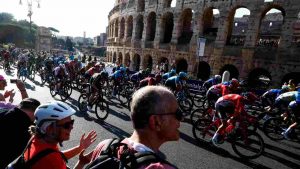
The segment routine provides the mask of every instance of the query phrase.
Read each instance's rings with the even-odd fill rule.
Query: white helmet
[[[223,78],[219,75],[215,75],[215,78],[219,80],[219,79]]]
[[[53,101],[41,105],[36,109],[34,114],[35,118],[35,122],[34,122],[41,132],[44,133],[46,132],[46,128],[52,123],[56,121],[61,120],[74,114],[76,111],[68,105],[60,101]]]

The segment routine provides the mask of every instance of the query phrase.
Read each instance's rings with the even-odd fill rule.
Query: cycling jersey
[[[168,78],[165,83],[165,86],[171,88],[172,90],[176,90],[178,88],[176,87],[183,86],[184,82],[184,80],[179,80],[181,79],[177,76],[173,76],[173,77]]]
[[[175,76],[176,75],[170,72],[168,72],[162,75],[162,79],[166,80],[170,78]]]
[[[93,90],[95,87],[97,90],[101,90],[102,86],[102,82],[101,84],[102,78],[100,73],[97,73],[93,74],[93,75],[90,79],[90,83],[92,87],[92,91],[93,92],[96,90]]]
[[[231,101],[234,105],[235,109],[234,110],[234,114],[232,116],[236,117],[237,116],[241,113],[245,112],[244,107],[245,107],[244,100],[243,96],[242,96],[238,94],[230,94],[223,96],[218,99],[216,103],[216,105],[220,102],[224,100],[226,100]]]
[[[229,94],[229,87],[227,85],[221,84],[217,84],[219,85],[214,85],[209,88],[206,94],[207,99],[211,107],[212,106],[213,106],[219,97],[223,96],[227,94]]]
[[[148,77],[140,81],[139,86],[139,87],[143,87],[147,86],[156,85],[157,83],[155,79],[155,78],[152,77]]]
[[[290,110],[290,112],[293,118],[295,118],[295,119],[299,124],[300,120],[300,106],[299,102],[295,101],[293,101],[289,103],[288,107]]]
[[[133,82],[139,82],[142,78],[143,80],[143,74],[141,72],[138,72],[134,73],[134,74],[130,76],[130,80]]]
[[[208,79],[208,80],[204,82],[202,86],[206,88],[207,89],[209,89],[211,86],[219,84],[219,80],[216,78],[212,78]]]

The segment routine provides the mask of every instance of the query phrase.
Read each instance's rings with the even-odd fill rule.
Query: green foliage
[[[0,23],[10,23],[14,21],[14,16],[12,14],[8,13],[0,13]]]

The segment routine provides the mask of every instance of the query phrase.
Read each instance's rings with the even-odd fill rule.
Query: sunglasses
[[[162,116],[167,115],[175,115],[175,117],[178,121],[182,121],[183,119],[183,113],[179,107],[175,112],[170,113],[158,114],[151,114],[154,115],[158,115]]]
[[[57,125],[57,127],[61,127],[65,129],[71,129],[69,128],[73,127],[74,122],[75,120],[74,119],[70,121],[60,125]]]

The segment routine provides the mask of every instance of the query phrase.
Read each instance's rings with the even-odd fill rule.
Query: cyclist
[[[229,84],[230,85],[222,84],[222,83],[215,85],[211,86],[208,90],[206,94],[207,100],[210,106],[213,107],[218,98],[225,95],[236,92],[239,86],[239,84],[238,80],[234,79],[232,79]]]
[[[171,89],[175,94],[175,95],[180,91],[181,91],[186,82],[187,78],[187,73],[183,72],[181,72],[177,75],[179,76],[174,76],[167,79],[165,83],[165,86]]]
[[[286,139],[290,139],[290,135],[293,129],[295,129],[298,124],[299,124],[300,120],[300,96],[298,92],[298,95],[295,101],[290,102],[288,106],[289,111],[292,118],[291,117],[292,121],[292,124],[282,133],[283,135]]]
[[[88,103],[87,108],[90,112],[92,108],[92,102],[94,101],[95,97],[98,94],[96,93],[101,94],[98,92],[102,92],[103,82],[104,81],[106,81],[106,74],[101,71],[101,73],[94,73],[92,77],[90,79],[91,90],[91,94],[88,100]]]
[[[54,91],[57,92],[61,89],[61,84],[65,78],[66,77],[68,76],[68,72],[67,71],[64,63],[65,63],[64,61],[60,61],[59,64],[60,65],[55,68],[54,69],[54,75],[56,83],[55,82],[55,87]]]
[[[139,86],[139,88],[147,86],[156,85],[160,84],[161,82],[162,76],[160,74],[156,74],[154,78],[152,77],[148,77],[140,81]]]
[[[287,86],[283,86],[282,89],[271,89],[265,92],[261,97],[262,103],[265,107],[269,106],[273,106],[274,103],[276,98],[281,94],[289,91],[289,87]]]
[[[145,75],[145,71],[143,70],[141,70],[135,73],[130,76],[130,81],[131,81],[136,84],[138,84],[143,78],[144,80]]]
[[[215,75],[214,77],[209,79],[203,83],[202,87],[206,89],[206,92],[211,86],[216,85],[220,83],[221,83],[222,78],[221,77],[220,75]]]
[[[17,73],[18,75],[21,68],[26,68],[27,66],[28,57],[28,53],[25,49],[23,52],[24,53],[21,53],[18,57],[17,69]]]
[[[116,96],[117,92],[117,88],[120,84],[125,75],[126,71],[126,68],[122,67],[120,67],[120,70],[115,71],[111,76],[111,80],[113,80],[113,96]]]
[[[163,80],[167,80],[167,79],[176,75],[176,72],[173,68],[171,71],[163,74],[162,77]]]
[[[269,111],[270,111],[274,108],[278,108],[280,114],[281,113],[285,113],[287,110],[288,106],[290,102],[296,100],[297,95],[298,97],[299,92],[297,91],[289,91],[291,92],[287,92],[279,95],[275,100],[274,106],[270,107]]]
[[[98,73],[102,70],[100,70],[101,67],[99,63],[96,64],[92,67],[88,69],[85,73],[84,77],[88,80],[91,78],[94,73]]]
[[[251,116],[246,113],[245,108],[245,104],[250,104],[255,102],[258,98],[254,93],[250,92],[246,92],[241,95],[237,94],[230,94],[220,97],[217,101],[215,105],[215,107],[217,114],[221,121],[221,125],[218,128],[212,139],[212,144],[216,145],[220,144],[221,138],[222,137],[221,132],[222,131],[227,127],[227,120],[234,121],[240,121],[245,119],[249,119]]]

